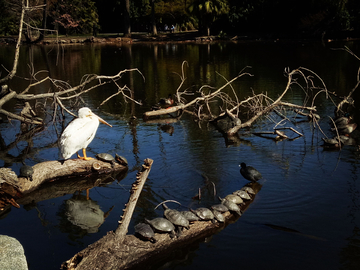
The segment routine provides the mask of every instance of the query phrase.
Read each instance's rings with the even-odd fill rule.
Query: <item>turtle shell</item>
[[[215,210],[222,213],[228,211],[229,209],[223,204],[217,204],[210,207],[212,208],[210,209]]]
[[[190,211],[182,211],[180,212],[189,222],[198,221],[200,219],[196,214]]]
[[[244,202],[243,201],[242,198],[237,195],[233,194],[230,194],[226,196],[225,199],[232,202],[236,204],[240,204]]]
[[[216,210],[212,209],[212,212],[216,220],[222,223],[225,222],[225,218],[224,218],[223,214]]]
[[[115,160],[121,165],[127,166],[128,164],[128,162],[126,158],[117,154],[115,154]]]
[[[177,226],[186,227],[188,230],[189,228],[189,220],[185,217],[178,211],[174,209],[172,209],[167,208],[164,212],[164,216],[172,223]]]
[[[241,216],[241,212],[239,206],[236,204],[226,199],[220,199],[223,205],[224,204],[230,211],[235,212],[240,216]]]
[[[145,221],[157,231],[162,232],[170,232],[172,238],[174,235],[175,226],[168,220],[164,218],[160,217],[150,220],[145,219]]]
[[[100,154],[96,154],[95,157],[100,160],[106,162],[114,162],[115,160],[115,159],[111,154],[105,153],[98,153]]]
[[[255,195],[256,194],[254,190],[250,187],[249,186],[245,186],[243,187],[239,190],[244,190],[245,191],[249,194]]]
[[[154,237],[155,235],[153,230],[149,224],[143,223],[139,223],[133,228],[135,228],[135,232],[139,237],[143,239],[148,240],[153,243],[157,242],[156,241],[156,239]]]
[[[210,209],[203,207],[201,207],[194,210],[190,210],[192,211],[202,220],[212,220],[214,219],[214,215]]]
[[[32,182],[32,176],[34,172],[33,168],[32,166],[24,165],[20,168],[20,177],[22,177],[29,178]]]
[[[238,196],[243,199],[248,200],[252,199],[251,198],[247,192],[243,190],[238,190],[234,192],[233,193],[233,194]]]

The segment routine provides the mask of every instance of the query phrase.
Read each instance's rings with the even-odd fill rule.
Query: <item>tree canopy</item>
[[[175,25],[177,31],[181,31],[197,29],[206,35],[223,33],[241,35],[255,34],[260,36],[277,37],[316,37],[333,36],[338,37],[359,36],[360,30],[360,2],[356,0],[297,0],[291,1],[281,0],[131,0],[29,0],[30,5],[38,8],[27,11],[27,20],[33,27],[40,27],[45,24],[48,29],[56,29],[62,34],[90,34],[98,30],[102,32],[115,33],[142,32],[146,31],[154,33],[152,29],[154,23],[158,30],[165,31],[165,25]],[[0,0],[0,7],[3,11],[0,20],[0,35],[16,34],[18,29],[18,23],[21,7],[21,0]],[[152,16],[152,3],[154,7]],[[47,12],[42,12],[45,7]]]

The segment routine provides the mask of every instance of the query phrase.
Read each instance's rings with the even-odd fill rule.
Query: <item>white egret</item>
[[[99,125],[99,121],[111,127],[107,122],[95,114],[87,107],[79,108],[78,114],[78,118],[74,119],[65,129],[62,134],[60,140],[60,147],[61,153],[64,159],[70,158],[73,154],[77,153],[78,158],[85,160],[93,159],[86,156],[86,148],[91,142],[95,136],[97,130]],[[81,149],[83,150],[83,158],[77,152]]]

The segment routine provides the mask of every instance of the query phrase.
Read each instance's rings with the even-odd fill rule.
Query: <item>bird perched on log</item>
[[[247,166],[245,163],[241,163],[239,166],[241,167],[240,172],[242,176],[246,179],[250,181],[257,181],[262,178],[262,176],[260,172],[255,169],[255,168],[251,166]]]
[[[174,99],[172,98],[172,94],[169,94],[167,98],[161,98],[157,104],[153,106],[152,105],[152,110],[166,109],[167,108],[173,105],[174,103]]]
[[[97,130],[100,122],[101,122],[111,127],[113,127],[101,118],[95,114],[87,107],[79,108],[78,114],[78,118],[74,119],[65,129],[61,135],[60,140],[60,148],[63,159],[69,159],[73,154],[77,153],[78,158],[85,160],[93,159],[86,156],[86,148],[91,142],[95,136]],[[83,150],[83,158],[77,152],[81,149]]]
[[[168,98],[161,98],[159,102],[160,107],[161,106],[168,107],[174,104],[174,101],[172,97],[172,94],[170,94],[169,93]]]

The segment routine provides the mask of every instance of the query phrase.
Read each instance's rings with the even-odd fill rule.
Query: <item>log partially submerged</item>
[[[62,264],[61,269],[71,270],[92,269],[147,269],[152,265],[156,264],[162,261],[167,257],[172,255],[177,250],[203,240],[206,237],[210,236],[224,228],[238,219],[238,215],[228,212],[224,214],[226,221],[222,223],[207,221],[200,221],[192,223],[189,230],[183,230],[182,235],[177,238],[171,239],[169,234],[165,234],[155,233],[156,243],[141,240],[133,235],[126,235],[132,212],[151,167],[152,160],[145,160],[145,165],[142,172],[138,173],[137,179],[133,185],[132,194],[124,210],[125,214],[119,227],[114,231],[110,232],[105,236],[78,253],[69,260]],[[252,195],[251,199],[240,207],[243,213],[253,200],[256,195]],[[257,192],[261,189],[261,185],[257,183],[250,183],[249,185]],[[151,161],[150,165],[147,161]]]

